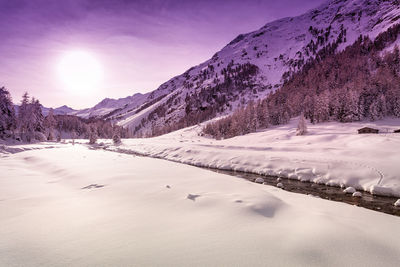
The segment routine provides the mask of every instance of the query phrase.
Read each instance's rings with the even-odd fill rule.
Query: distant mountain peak
[[[71,113],[75,115],[86,118],[93,117],[101,117],[105,116],[118,109],[129,106],[133,107],[141,104],[145,101],[147,94],[135,93],[134,95],[122,98],[115,99],[111,98],[105,98],[97,104],[91,108],[81,110]]]

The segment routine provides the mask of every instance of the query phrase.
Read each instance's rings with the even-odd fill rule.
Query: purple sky
[[[15,102],[19,102],[21,95],[26,91],[38,98],[45,106],[54,107],[66,104],[74,108],[90,107],[106,97],[116,98],[123,97],[139,92],[143,93],[156,89],[160,84],[209,58],[239,34],[255,30],[267,23],[278,18],[298,15],[319,5],[325,0],[245,0],[198,0],[194,1],[170,0],[62,0],[0,0],[0,86],[6,86],[10,91]],[[101,63],[103,70],[103,82],[92,94],[79,93],[66,90],[62,85],[56,70],[62,54],[74,50],[89,51]]]

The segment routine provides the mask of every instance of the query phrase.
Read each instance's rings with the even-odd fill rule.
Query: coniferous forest
[[[16,108],[13,103],[9,92],[6,88],[2,87],[0,89],[0,138],[7,139],[13,139],[26,142],[39,141],[59,141],[63,138],[83,138],[90,139],[95,142],[96,138],[124,138],[128,137],[128,130],[113,124],[108,120],[96,119],[92,118],[86,119],[71,115],[54,115],[51,108],[47,116],[43,116],[40,101],[26,93],[23,95],[20,105]]]

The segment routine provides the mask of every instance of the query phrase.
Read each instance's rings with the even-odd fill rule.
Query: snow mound
[[[393,193],[393,188],[378,185],[374,185],[370,187],[370,193],[374,195],[393,195],[397,196],[399,194]],[[400,194],[399,195],[400,197]]]
[[[348,187],[344,190],[342,191],[346,193],[354,194],[356,191],[354,187]]]
[[[264,179],[260,177],[256,178],[255,181],[256,183],[260,183],[260,184],[264,183]]]
[[[400,207],[400,199],[398,199],[394,204],[394,206],[399,207]]]
[[[360,192],[355,192],[351,195],[354,197],[362,197],[362,193]]]

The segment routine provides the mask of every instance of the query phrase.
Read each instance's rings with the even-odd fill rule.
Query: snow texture
[[[31,149],[49,146],[39,144],[19,147],[23,152],[11,154],[1,154],[0,169],[0,266],[397,266],[400,261],[400,237],[397,233],[400,218],[341,203],[308,197],[197,168],[168,161],[92,149],[82,145],[61,144],[49,149]]]

